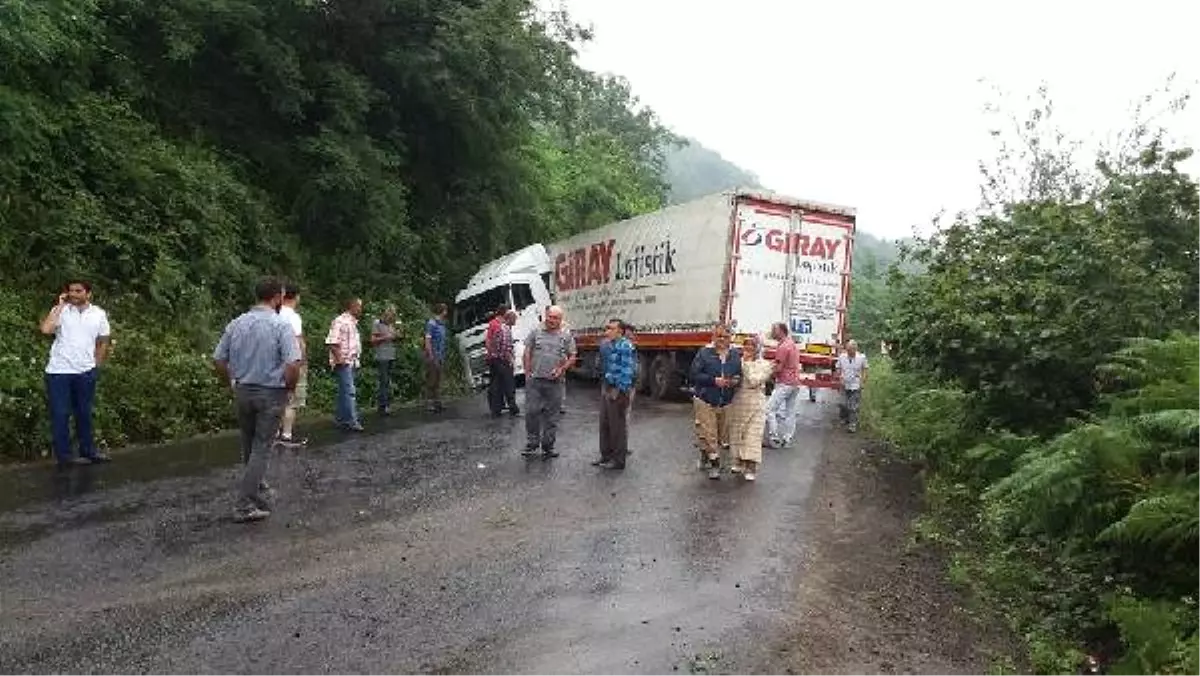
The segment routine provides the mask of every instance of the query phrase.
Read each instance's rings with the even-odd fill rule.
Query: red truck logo
[[[801,256],[834,259],[843,241],[821,237],[814,237],[799,233],[791,233],[778,229],[765,230],[759,226],[753,225],[742,230],[740,238],[742,246],[755,246],[764,245],[770,250],[786,254],[798,254]]]
[[[615,240],[597,243],[559,254],[555,261],[555,284],[558,291],[570,291],[596,285],[605,285],[611,281],[626,282],[637,288],[656,278],[668,277],[676,273],[675,258],[678,252],[668,237],[654,245],[638,244],[628,251],[615,252]]]
[[[555,288],[560,291],[570,291],[594,285],[607,284],[611,276],[612,258],[615,241],[610,239],[606,242],[597,243],[560,254],[555,259]]]

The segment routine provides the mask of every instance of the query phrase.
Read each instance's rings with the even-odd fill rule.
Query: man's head
[[[627,322],[623,322],[623,333],[626,339],[630,340],[632,343],[636,337],[636,330],[635,326]]]
[[[501,303],[496,309],[493,316],[499,318],[504,319],[507,315],[511,309],[509,305],[505,303]]]
[[[605,328],[605,338],[609,340],[615,340],[623,335],[624,331],[624,323],[619,319],[614,318],[607,321]]]
[[[295,307],[298,306],[300,299],[300,291],[297,285],[293,283],[283,283],[283,305],[291,307]]]
[[[438,303],[433,306],[433,313],[436,318],[443,320],[446,318],[448,311],[448,306],[444,303]]]
[[[64,285],[63,292],[66,296],[66,302],[77,307],[82,307],[90,302],[92,294],[92,287],[89,281],[75,279],[69,281]]]
[[[510,326],[515,325],[518,318],[518,314],[515,310],[509,309],[504,315],[504,322]]]
[[[770,334],[774,340],[779,341],[787,338],[790,334],[787,324],[780,322],[772,323]]]
[[[259,304],[268,306],[278,311],[283,301],[283,285],[280,280],[274,277],[268,277],[259,281],[255,288],[255,297]]]
[[[725,350],[729,348],[731,341],[731,331],[729,327],[723,324],[717,324],[713,331],[712,340],[715,347],[720,350]]]
[[[560,306],[552,305],[546,309],[544,322],[547,329],[552,331],[557,330],[561,327],[564,316],[564,312]]]
[[[852,357],[856,355],[858,351],[858,345],[856,340],[851,339],[846,342],[845,347],[847,354]]]
[[[381,319],[386,323],[391,323],[395,322],[397,315],[397,311],[394,305],[386,306],[381,315]]]
[[[346,299],[343,304],[343,310],[358,319],[361,315],[363,310],[363,301],[359,298],[355,297]]]

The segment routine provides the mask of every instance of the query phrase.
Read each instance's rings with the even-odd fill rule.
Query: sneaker
[[[720,471],[719,467],[714,466],[709,468],[708,477],[711,480],[720,480]]]
[[[536,456],[538,452],[538,448],[535,446],[527,446],[521,451],[521,455],[528,458]]]
[[[544,448],[542,453],[544,458],[556,458],[560,456],[560,454],[552,448]]]
[[[235,511],[234,520],[237,523],[245,523],[263,520],[270,516],[270,511],[257,507],[246,509],[239,509]]]
[[[744,480],[752,482],[756,480],[756,476],[755,472],[746,472],[743,476]]]
[[[733,464],[730,468],[730,472],[734,474],[741,474],[743,471],[743,467],[739,464]]]
[[[609,460],[599,465],[601,468],[611,470],[622,470],[625,468],[625,464]]]
[[[280,435],[276,442],[282,446],[293,448],[306,446],[308,442],[307,438],[299,438]]]
[[[355,422],[344,426],[344,430],[352,432],[363,432],[364,428],[361,423]]]

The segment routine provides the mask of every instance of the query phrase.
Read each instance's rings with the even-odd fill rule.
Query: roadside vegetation
[[[1198,304],[1198,217],[1196,181],[1177,168],[1191,154],[1138,115],[1129,132],[1093,161],[1053,126],[1053,107],[1043,94],[1030,116],[995,134],[1000,141],[998,160],[984,167],[983,209],[960,217],[906,247],[907,273],[894,267],[886,281],[887,335],[898,347],[891,359],[876,360],[864,404],[864,424],[921,469],[928,507],[915,535],[944,546],[950,555],[950,576],[969,589],[988,617],[1005,617],[1027,650],[1028,665],[1038,673],[1073,673],[1093,662],[1112,673],[1198,673],[1197,610],[1200,528],[1197,466],[1200,435]],[[1181,110],[1185,98],[1168,104],[1165,113]]]
[[[533,241],[551,239],[662,206],[668,192],[662,168],[675,140],[632,96],[624,81],[582,70],[571,61],[574,49],[590,36],[562,13],[538,14],[532,1],[368,0],[361,2],[146,0],[14,0],[0,3],[0,331],[6,347],[0,366],[0,460],[34,460],[49,451],[42,372],[48,345],[35,328],[68,277],[82,276],[95,284],[95,302],[110,312],[116,348],[101,377],[96,413],[98,442],[106,446],[167,440],[231,426],[229,399],[214,383],[208,356],[224,323],[249,303],[254,279],[269,272],[299,282],[312,362],[310,407],[316,413],[328,409],[335,388],[322,360],[324,335],[342,297],[364,297],[367,319],[395,302],[406,325],[396,395],[411,398],[420,386],[418,346],[430,303],[447,302],[480,263]],[[360,373],[359,400],[370,405],[376,379],[369,368]]]

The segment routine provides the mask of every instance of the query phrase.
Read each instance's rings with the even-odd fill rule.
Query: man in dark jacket
[[[731,348],[731,331],[727,326],[719,325],[713,331],[712,343],[699,351],[693,361],[690,371],[690,379],[693,386],[696,431],[699,450],[701,454],[700,469],[708,468],[709,479],[720,480],[720,450],[728,445],[728,426],[726,418],[727,407],[732,401],[741,377],[741,363],[740,354]]]

